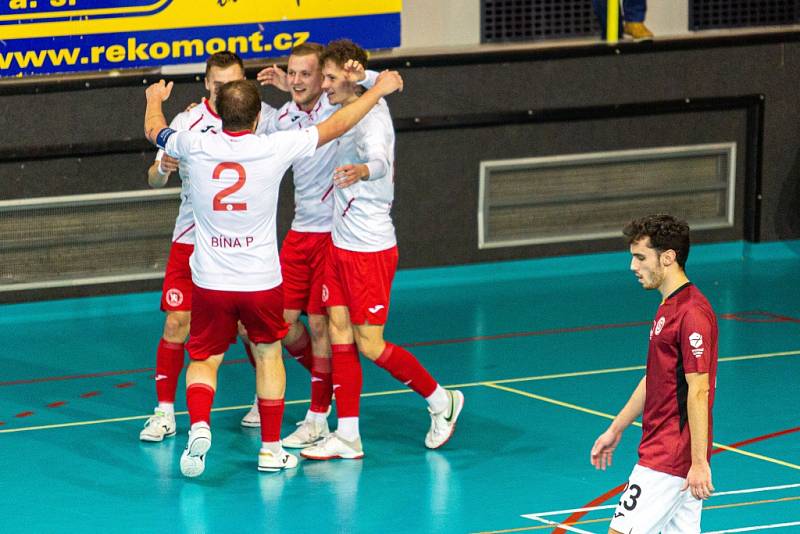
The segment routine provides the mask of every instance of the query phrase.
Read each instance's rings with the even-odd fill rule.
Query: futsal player
[[[334,196],[334,216],[332,240],[329,250],[322,298],[327,307],[332,348],[333,385],[336,396],[338,423],[337,430],[318,443],[301,451],[302,457],[318,460],[362,458],[364,454],[359,432],[359,405],[362,383],[359,351],[428,401],[432,425],[425,438],[425,445],[430,448],[439,448],[451,437],[464,402],[462,392],[443,389],[412,354],[402,348],[384,340],[383,336],[390,303],[390,291],[398,259],[395,232],[390,213],[394,192],[394,130],[387,103],[382,100],[353,129],[338,140]],[[348,39],[330,42],[323,55],[324,88],[330,102],[345,109],[360,102],[355,83],[348,80],[345,66],[350,59],[366,65],[367,53]]]
[[[219,89],[216,106],[222,119],[222,132],[210,136],[187,130],[178,132],[167,127],[161,108],[173,88],[162,81],[152,85],[146,91],[145,133],[148,139],[179,160],[189,180],[196,232],[195,249],[190,259],[193,286],[192,317],[188,347],[191,361],[187,370],[187,402],[191,425],[188,442],[180,461],[181,471],[186,477],[198,476],[204,471],[206,454],[211,445],[210,414],[217,383],[217,372],[229,344],[235,341],[238,320],[247,328],[256,362],[256,388],[259,399],[262,444],[258,459],[259,471],[275,471],[296,466],[297,458],[283,450],[280,441],[280,427],[284,410],[285,372],[281,357],[281,341],[289,326],[283,321],[283,300],[276,234],[277,196],[282,175],[296,160],[310,156],[318,147],[338,137],[357,123],[380,98],[402,88],[402,80],[396,72],[385,72],[358,104],[339,111],[317,126],[268,135],[254,135],[261,107],[257,86],[244,80],[228,82]]]
[[[159,443],[166,437],[174,436],[176,432],[174,405],[178,379],[184,364],[184,344],[190,328],[192,293],[192,285],[189,258],[194,248],[195,224],[193,218],[188,180],[182,175],[181,186],[181,202],[175,225],[162,291],[161,308],[166,314],[163,332],[157,348],[155,378],[158,404],[153,415],[149,417],[140,433],[140,440]],[[227,82],[246,78],[242,60],[236,54],[226,51],[213,54],[206,61],[205,85],[208,95],[199,105],[176,115],[170,125],[173,130],[184,130],[209,134],[219,134],[222,124],[216,108],[216,98],[220,87]],[[178,161],[159,149],[154,162],[148,171],[148,181],[151,187],[159,188],[165,186],[172,172],[179,171]],[[275,110],[264,104],[261,110],[264,124]]]
[[[311,157],[296,161],[293,167],[295,212],[291,227],[281,246],[280,255],[284,295],[284,318],[291,327],[283,342],[288,352],[311,373],[311,403],[304,419],[295,431],[281,441],[286,448],[305,448],[329,434],[327,418],[332,400],[332,384],[327,317],[322,302],[322,282],[325,260],[331,237],[333,213],[332,177],[335,166],[336,143],[321,146]],[[322,74],[321,57],[325,47],[316,43],[304,43],[291,50],[286,73],[275,66],[264,69],[257,76],[262,85],[270,84],[290,92],[291,100],[274,113],[262,128],[268,133],[311,127],[326,119],[340,107],[331,104],[322,90]],[[365,87],[370,87],[377,76],[376,72],[365,73],[363,68],[351,74]],[[241,421],[242,426],[259,426],[258,406],[254,405]],[[302,310],[307,313],[311,336],[300,318]]]
[[[646,373],[623,408],[608,428],[596,441],[591,451],[591,463],[600,470],[611,464],[612,457],[624,431],[641,413],[643,431],[639,449],[639,461],[633,470],[610,524],[609,533],[660,532],[667,534],[700,533],[702,502],[714,492],[709,461],[712,441],[712,408],[714,399],[717,364],[718,332],[715,314],[707,299],[688,279],[684,270],[690,247],[689,226],[671,215],[654,215],[631,221],[624,230],[632,257],[630,268],[645,289],[657,289],[662,297],[650,334]]]

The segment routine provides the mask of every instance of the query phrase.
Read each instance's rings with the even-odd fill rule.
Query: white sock
[[[158,408],[157,409],[161,411],[166,415],[174,415],[174,403],[163,402],[159,402],[158,404]]]
[[[450,401],[447,391],[438,384],[436,388],[432,394],[426,398],[432,412],[436,413],[440,413],[448,408]]]
[[[338,419],[338,423],[336,433],[338,435],[347,441],[354,441],[358,439],[360,435],[359,430],[359,417],[346,417]]]
[[[277,455],[281,452],[282,448],[280,441],[274,442],[263,442],[262,440],[261,449],[263,451],[270,451]]]
[[[320,424],[326,421],[327,417],[326,413],[322,413],[314,412],[308,409],[305,419],[307,421],[316,423]]]

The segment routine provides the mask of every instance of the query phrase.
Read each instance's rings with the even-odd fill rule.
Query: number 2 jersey
[[[195,248],[190,260],[193,283],[205,289],[233,291],[258,291],[270,289],[281,284],[282,280],[279,261],[276,232],[276,218],[279,186],[284,173],[296,160],[313,154],[319,139],[316,127],[264,135],[255,135],[249,132],[233,133],[222,130],[218,135],[207,135],[189,131],[175,132],[167,128],[159,134],[159,144],[168,154],[181,160],[182,172],[188,179],[195,224]]]
[[[212,110],[207,99],[203,98],[201,103],[189,110],[180,113],[175,116],[169,126],[172,130],[181,131],[190,131],[215,135],[222,131],[222,122],[220,116]],[[181,202],[176,220],[172,238],[173,242],[193,245],[195,241],[194,230],[195,226],[189,189],[188,175],[185,175],[181,165],[179,172],[181,179]],[[261,130],[261,124],[265,125],[271,120],[275,110],[262,102],[262,109],[259,124],[259,134]],[[160,161],[164,152],[161,148],[157,154],[155,159]]]
[[[691,465],[691,439],[688,421],[688,389],[686,373],[708,373],[710,388],[708,400],[708,442],[707,457],[710,457],[712,438],[712,409],[715,395],[718,354],[718,331],[716,317],[710,303],[693,284],[687,283],[669,296],[659,307],[651,330],[646,373],[646,397],[642,421],[643,433],[639,449],[639,464],[654,470],[685,478]]]

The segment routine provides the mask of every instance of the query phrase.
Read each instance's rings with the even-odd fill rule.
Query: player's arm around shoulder
[[[318,147],[323,145],[340,136],[352,128],[378,103],[380,99],[396,91],[401,91],[403,86],[402,77],[395,71],[384,71],[378,77],[374,86],[366,92],[354,102],[342,108],[317,126],[319,134]]]

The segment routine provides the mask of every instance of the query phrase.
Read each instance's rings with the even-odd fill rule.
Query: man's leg
[[[304,449],[300,454],[306,458],[316,460],[343,459],[360,459],[364,455],[359,432],[359,415],[362,378],[360,362],[357,348],[355,344],[348,309],[344,306],[333,306],[328,309],[328,324],[331,344],[332,388],[336,396],[338,422],[336,431],[315,445]]]
[[[360,352],[399,381],[427,400],[432,420],[432,424],[424,442],[428,448],[439,448],[451,437],[464,402],[463,394],[459,391],[449,391],[440,386],[413,354],[401,347],[385,341],[383,337],[384,325],[354,325],[355,339]]]
[[[210,415],[217,384],[217,375],[219,366],[223,359],[224,354],[217,354],[202,360],[192,360],[187,368],[186,379],[187,388],[186,393],[190,422],[189,440],[180,460],[181,472],[188,477],[196,477],[203,473],[205,466],[205,456],[211,445]]]

